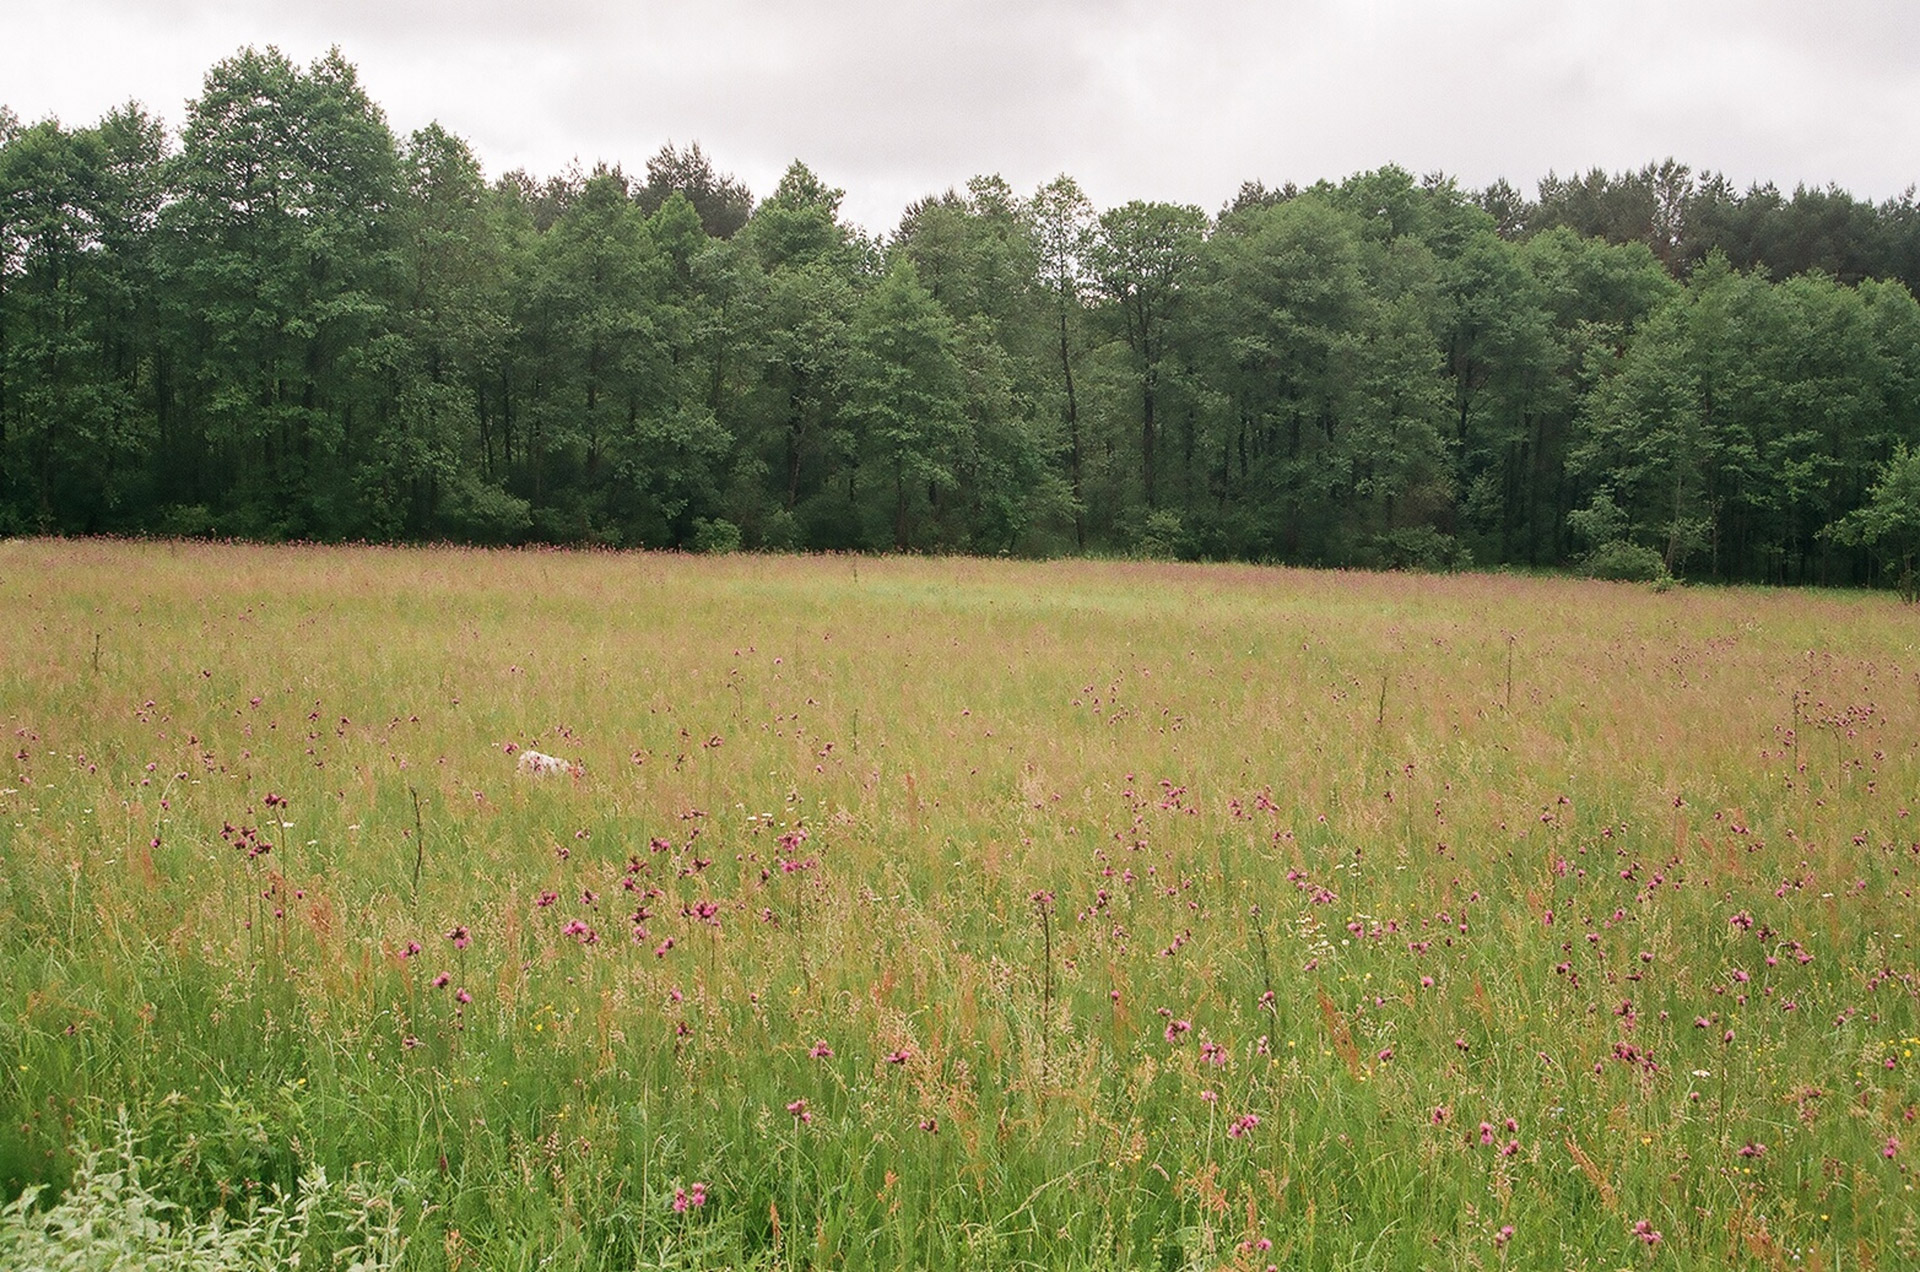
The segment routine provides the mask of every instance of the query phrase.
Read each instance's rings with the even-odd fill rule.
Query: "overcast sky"
[[[1748,182],[1836,184],[1877,202],[1920,180],[1920,14],[1910,0],[1224,0],[674,0],[0,0],[0,100],[28,122],[51,114],[76,127],[133,98],[177,126],[209,65],[247,44],[274,44],[303,65],[337,43],[401,135],[436,118],[471,143],[491,176],[519,166],[541,175],[606,159],[637,173],[665,141],[694,142],[761,196],[796,156],[847,192],[846,215],[874,231],[890,231],[907,201],[995,171],[1023,193],[1064,170],[1103,207],[1137,197],[1192,202],[1215,212],[1244,179],[1305,184],[1395,162],[1419,174],[1440,169],[1475,188],[1503,175],[1530,194],[1547,171],[1621,170],[1668,156]]]

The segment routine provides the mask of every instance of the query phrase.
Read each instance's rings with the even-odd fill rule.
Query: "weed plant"
[[[414,1268],[1892,1268],[1920,1265],[1914,873],[1920,870],[1920,627],[1892,598],[1465,575],[1418,577],[1182,566],[9,541],[0,556],[0,1199],[0,1251],[63,1205],[99,1203],[100,1143],[123,1143],[161,1241],[298,1203],[320,1177],[364,1181],[353,1206],[317,1206],[303,1244],[366,1260],[369,1214],[393,1225],[377,1256]],[[528,748],[579,764],[578,776],[522,774]]]

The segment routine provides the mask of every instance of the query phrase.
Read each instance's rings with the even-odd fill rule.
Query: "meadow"
[[[1892,1268],[1920,1266],[1920,1032],[1913,890],[1920,849],[1920,615],[1887,595],[1636,586],[1498,575],[1410,576],[1147,564],[13,541],[0,553],[0,1204],[0,1262],[183,1242],[167,1267],[270,1265],[483,1269],[776,1268]],[[578,774],[523,775],[530,748],[578,764]]]

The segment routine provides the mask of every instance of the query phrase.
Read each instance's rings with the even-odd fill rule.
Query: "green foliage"
[[[994,175],[913,203],[884,241],[842,220],[843,193],[798,160],[760,203],[695,145],[664,145],[635,180],[616,164],[486,181],[468,144],[436,124],[399,139],[337,50],[300,67],[277,49],[244,49],[212,67],[177,132],[132,106],[79,130],[7,117],[0,129],[0,526],[16,531],[688,546],[700,522],[728,521],[755,547],[1040,553],[1134,551],[1148,512],[1176,514],[1187,554],[1340,566],[1407,559],[1407,544],[1455,539],[1473,560],[1548,568],[1577,563],[1573,514],[1604,490],[1627,518],[1620,537],[1655,546],[1671,571],[1730,580],[1857,583],[1890,577],[1866,541],[1827,532],[1863,506],[1884,457],[1920,438],[1920,218],[1910,196],[1875,207],[1834,190],[1747,190],[1671,160],[1629,172],[1548,176],[1531,202],[1505,181],[1478,192],[1391,165],[1302,189],[1250,181],[1216,219],[1191,206],[1135,201],[1099,212],[1064,174],[1024,197]]]
[[[1920,562],[1920,449],[1911,450],[1903,443],[1880,469],[1870,492],[1868,502],[1828,528],[1828,536],[1838,542],[1864,545],[1875,549],[1889,565],[1889,570],[1904,599],[1910,603],[1920,602],[1920,580],[1915,575]]]
[[[1660,553],[1648,547],[1623,539],[1611,539],[1597,545],[1581,559],[1581,570],[1589,577],[1610,581],[1660,582],[1671,578],[1665,562]]]
[[[382,1272],[399,1267],[407,1246],[400,1203],[392,1192],[374,1191],[359,1177],[334,1182],[319,1166],[307,1170],[293,1190],[250,1199],[232,1213],[218,1209],[201,1219],[166,1197],[154,1180],[166,1177],[165,1165],[144,1157],[122,1109],[113,1153],[82,1143],[74,1148],[77,1164],[71,1185],[48,1205],[42,1205],[44,1189],[31,1185],[0,1212],[0,1266],[45,1272],[271,1272],[304,1264],[337,1268],[347,1272]]]

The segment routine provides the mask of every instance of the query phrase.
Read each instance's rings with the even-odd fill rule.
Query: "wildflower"
[[[929,1117],[919,1121],[919,1126],[922,1131],[929,1134],[938,1134],[938,1123],[936,1118]]]
[[[403,958],[411,958],[422,952],[422,946],[416,941],[409,941],[401,953]]]
[[[1211,1089],[1203,1089],[1200,1093],[1201,1100],[1211,1105],[1217,1103],[1218,1099],[1218,1093]]]
[[[1443,1125],[1448,1121],[1450,1114],[1448,1107],[1443,1104],[1435,1108],[1431,1115],[1431,1122],[1435,1125]]]
[[[1883,1157],[1890,1160],[1897,1156],[1902,1146],[1897,1136],[1890,1134],[1882,1150]]]
[[[472,997],[468,990],[463,987],[455,992],[455,999],[462,1004],[468,1004],[472,1002]]]
[[[462,950],[468,947],[471,941],[470,931],[463,925],[455,927],[446,933],[447,939],[451,941],[456,949]]]
[[[801,1124],[811,1124],[812,1116],[808,1106],[808,1101],[803,1097],[788,1103],[786,1107],[788,1112]]]
[[[449,973],[443,972],[434,978],[430,983],[431,987],[438,989],[444,988],[450,983],[451,977]]]
[[[1176,1042],[1181,1035],[1191,1030],[1192,1026],[1190,1021],[1184,1020],[1171,1020],[1163,1033],[1166,1041],[1170,1043]]]
[[[415,1048],[419,1045],[419,1041],[416,1036],[409,1034],[402,1038],[402,1045],[404,1049],[411,1050]]]
[[[885,1056],[887,1063],[894,1065],[904,1065],[913,1057],[910,1048],[903,1046]]]
[[[1204,1060],[1218,1067],[1226,1065],[1228,1057],[1224,1048],[1216,1042],[1208,1041],[1201,1045],[1201,1055]]]
[[[1480,1125],[1479,1133],[1481,1145],[1492,1145],[1495,1141],[1495,1132],[1493,1127],[1490,1123],[1483,1121]]]
[[[808,1053],[810,1058],[819,1059],[831,1058],[835,1054],[833,1050],[823,1039],[815,1043]]]
[[[1520,1142],[1516,1139],[1512,1139],[1502,1148],[1501,1153],[1502,1157],[1510,1158],[1516,1156],[1520,1150]]]
[[[1495,1249],[1501,1249],[1512,1240],[1515,1231],[1511,1225],[1503,1225],[1495,1235],[1493,1241]]]
[[[1378,1060],[1383,1063],[1391,1061],[1394,1057],[1394,1053],[1392,1047],[1388,1047],[1380,1050],[1378,1054]]]
[[[1651,1226],[1649,1221],[1642,1219],[1636,1221],[1632,1227],[1631,1232],[1651,1248],[1662,1241],[1662,1234]]]
[[[1237,1139],[1246,1136],[1260,1124],[1260,1117],[1256,1114],[1249,1112],[1234,1120],[1230,1125],[1227,1132],[1229,1137]]]
[[[1765,1144],[1749,1141],[1738,1150],[1738,1156],[1747,1159],[1762,1157],[1767,1150]]]

